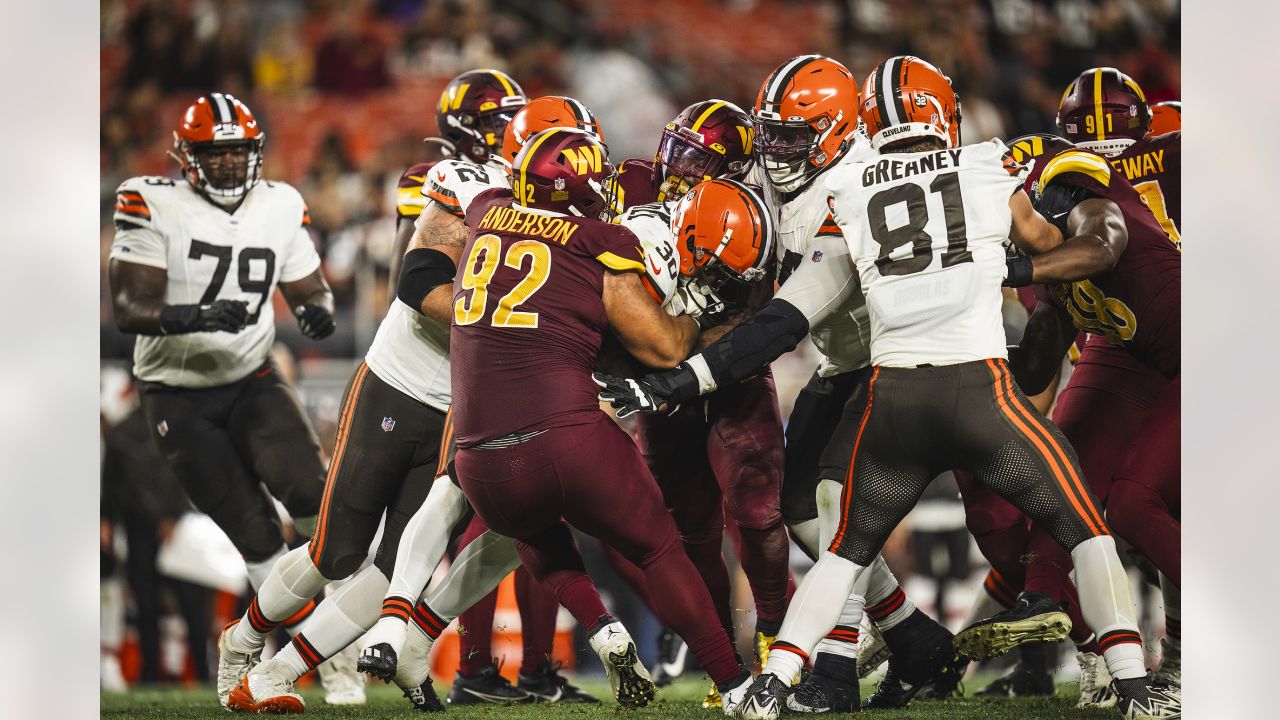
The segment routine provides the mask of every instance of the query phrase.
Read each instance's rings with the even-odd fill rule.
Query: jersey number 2
[[[873,238],[882,247],[875,263],[882,276],[908,275],[924,270],[932,261],[932,238],[924,231],[929,219],[926,195],[922,187],[913,183],[907,183],[879,192],[868,203],[868,217]],[[972,254],[967,248],[967,231],[958,172],[939,174],[929,186],[930,191],[941,194],[947,231],[948,249],[942,256],[942,268],[966,262],[972,262]],[[890,230],[887,224],[886,211],[889,206],[903,202],[907,204],[908,224]],[[894,260],[889,257],[892,252],[907,244],[912,244],[913,254],[909,257]]]
[[[526,257],[531,258],[528,272],[499,302],[493,313],[490,324],[495,327],[537,328],[539,319],[536,312],[515,310],[542,287],[548,279],[551,267],[550,249],[544,244],[533,240],[522,240],[511,245],[505,254],[504,265],[519,271],[523,266]],[[455,324],[462,326],[474,324],[484,316],[488,297],[488,286],[496,272],[501,252],[501,240],[497,235],[487,234],[477,238],[466,260],[461,281],[462,289],[472,291],[470,298],[460,297],[455,301]]]
[[[275,253],[269,248],[249,248],[241,249],[237,261],[238,284],[242,291],[250,293],[258,293],[261,297],[256,310],[248,317],[247,324],[253,325],[258,321],[263,305],[269,300],[275,268]],[[219,246],[193,239],[188,255],[189,259],[197,260],[210,255],[218,260],[209,284],[200,300],[201,305],[210,303],[217,299],[226,278],[231,263],[233,248],[226,246]],[[253,280],[251,263],[254,259],[265,262],[264,274],[260,280]]]

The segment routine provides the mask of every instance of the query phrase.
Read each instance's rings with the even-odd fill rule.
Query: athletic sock
[[[377,567],[370,565],[355,575],[317,605],[316,610],[294,637],[294,643],[302,659],[310,665],[312,660],[317,664],[339,653],[366,632],[377,621],[380,599],[385,593],[388,581]]]
[[[1116,552],[1114,540],[1110,535],[1092,537],[1078,544],[1071,552],[1074,563],[1082,613],[1086,621],[1098,634],[1098,643],[1111,675],[1120,680],[1142,677],[1146,674],[1141,639],[1135,619],[1136,615],[1130,594],[1128,580]]]
[[[288,552],[288,547],[282,544],[279,549],[266,559],[258,561],[245,561],[247,575],[251,590],[256,593],[262,586],[276,562]]]
[[[722,552],[723,537],[718,531],[713,538],[705,538],[692,542],[684,541],[684,550],[709,591],[718,621],[728,636],[733,637],[733,621],[731,612],[730,583],[728,571]]]
[[[860,621],[862,596],[856,598],[858,619],[852,620],[855,614],[851,606],[855,583],[867,568],[825,551],[797,589],[775,643],[771,647],[765,670],[777,675],[788,683],[797,676],[810,651],[838,624],[856,629]],[[774,648],[780,648],[786,651],[775,663]],[[831,639],[836,643],[845,641]]]
[[[912,615],[917,609],[913,602],[909,599],[881,556],[877,555],[876,560],[865,570],[868,577],[866,597],[866,614],[882,632],[893,628]]]
[[[497,601],[497,593],[495,589],[458,617],[459,651],[458,673],[465,677],[472,677],[489,666],[493,660],[492,645],[493,625]]]
[[[497,586],[506,575],[520,567],[521,562],[513,540],[499,535],[491,531],[487,531],[459,551],[448,571],[425,598],[426,603],[446,624],[479,601]]]
[[[230,638],[233,647],[244,649],[256,649],[262,647],[266,636],[275,628],[307,608],[328,581],[315,566],[308,553],[308,545],[303,545],[281,556],[272,566],[241,620],[235,627]]]
[[[411,618],[413,622],[410,632],[416,627],[430,642],[438,639],[450,622],[439,614],[432,610],[426,601],[419,601],[414,608]]]
[[[532,675],[542,664],[552,661],[557,618],[559,605],[552,590],[536,582],[523,566],[515,572],[515,593],[521,619],[521,631],[523,650],[521,674]]]
[[[1180,618],[1180,588],[1171,581],[1168,577],[1161,574],[1160,583],[1163,599],[1164,610],[1166,621],[1166,639],[1173,647],[1180,651],[1181,647]]]

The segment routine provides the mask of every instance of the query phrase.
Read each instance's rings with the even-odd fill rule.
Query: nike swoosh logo
[[[655,276],[661,276],[661,268],[655,264],[652,258],[649,258],[649,264],[652,271]]]
[[[436,174],[438,181],[443,182],[446,180],[446,174],[440,171],[439,170]]]

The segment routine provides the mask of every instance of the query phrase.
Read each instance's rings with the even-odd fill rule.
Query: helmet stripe
[[[216,92],[210,95],[214,106],[217,110],[217,115],[216,119],[218,123],[227,123],[234,122],[225,96],[222,93]]]
[[[490,70],[490,73],[500,82],[508,96],[517,96],[522,94],[515,91],[510,81],[503,72],[495,70]]]
[[[876,89],[878,109],[880,114],[882,123],[886,128],[901,124],[903,120],[899,112],[899,104],[895,96],[900,85],[899,76],[903,59],[899,56],[888,60],[883,63],[877,76],[877,80],[880,87]]]
[[[1102,77],[1103,69],[1099,68],[1094,70],[1094,102],[1095,124],[1096,134],[1097,140],[1105,140],[1103,125],[1103,82]]]
[[[813,54],[809,55],[797,56],[777,70],[766,82],[766,89],[763,100],[767,103],[776,105],[781,103],[781,96],[796,73],[810,62],[822,56]]]
[[[718,109],[726,105],[726,101],[714,101],[696,120],[692,126],[691,131],[698,132],[705,121]]]
[[[539,146],[550,137],[560,132],[563,128],[555,127],[541,132],[537,137],[532,146],[528,148],[525,159],[520,168],[520,181],[521,179],[520,196],[517,198],[521,205],[524,203],[523,190],[527,183],[527,176],[526,178],[527,167],[535,154]]]

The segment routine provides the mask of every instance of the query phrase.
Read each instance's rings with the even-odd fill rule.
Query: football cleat
[[[1149,678],[1136,678],[1127,680],[1114,680],[1112,685],[1118,697],[1117,706],[1126,720],[1152,720],[1162,718],[1181,718],[1181,705],[1180,690],[1171,687],[1151,685]]]
[[[490,664],[474,676],[465,676],[459,672],[445,701],[452,705],[495,704],[506,705],[531,703],[536,699],[528,693],[515,687],[504,677],[500,674],[499,667],[495,664]]]
[[[1078,708],[1098,708],[1107,709],[1115,706],[1118,699],[1112,686],[1112,678],[1106,667],[1105,661],[1100,655],[1093,653],[1077,653],[1076,657],[1081,669],[1079,684],[1080,698],[1076,706]]]
[[[258,665],[243,678],[238,686],[230,692],[227,707],[233,710],[258,714],[302,714],[305,710],[305,702],[299,694],[293,692],[294,676],[293,670],[283,663],[273,658]]]
[[[681,638],[668,628],[663,628],[659,638],[659,659],[653,671],[652,676],[656,687],[664,687],[672,682],[684,672],[688,655],[688,647]]]
[[[218,646],[219,658],[216,687],[220,705],[224,708],[228,707],[230,693],[240,685],[241,681],[260,660],[261,648],[251,652],[242,652],[231,647],[230,638],[237,620],[225,626],[219,638]]]
[[[1172,640],[1166,636],[1160,642],[1162,651],[1160,663],[1153,674],[1153,682],[1158,685],[1165,685],[1181,688],[1180,657],[1181,645],[1179,640]]]
[[[784,681],[772,673],[762,673],[743,692],[741,699],[737,698],[738,688],[732,692],[729,706],[725,707],[726,714],[747,720],[775,720],[781,716],[783,706],[790,689]]]
[[[717,687],[717,694],[721,699],[721,708],[724,714],[730,716],[736,716],[738,708],[753,683],[753,679],[749,670],[744,667],[740,667],[740,676],[728,690],[721,694]]]
[[[703,709],[724,709],[723,701],[718,689],[714,682],[710,686],[710,687],[703,700],[701,705]]]
[[[857,676],[856,660],[829,653],[818,653],[815,657],[813,670],[789,695],[786,700],[787,711],[801,713],[854,712],[859,709],[860,693]]]
[[[1018,647],[1019,657],[1013,668],[1007,673],[976,692],[975,695],[986,697],[1014,697],[1053,696],[1055,689],[1055,685],[1052,674],[1048,669],[1051,649],[1056,652],[1056,646],[1043,643],[1034,643]]]
[[[589,639],[589,644],[600,658],[608,676],[614,694],[619,704],[628,707],[643,707],[654,699],[655,685],[648,672],[640,662],[634,641],[621,623],[614,621],[602,625]]]
[[[387,643],[379,643],[366,647],[361,653],[357,663],[357,670],[383,682],[390,682],[397,675],[398,660],[396,651]]]
[[[955,638],[955,649],[963,656],[977,660],[988,660],[1005,654],[1019,645],[1029,642],[1058,642],[1067,637],[1072,627],[1070,619],[1057,603],[1041,593],[1023,592],[1014,607],[972,625],[958,633]]]
[[[559,672],[561,664],[548,661],[539,666],[531,675],[519,674],[517,688],[533,696],[536,702],[583,703],[600,703],[599,699],[570,683],[568,679]]]
[[[884,663],[889,660],[890,652],[881,632],[875,624],[871,623],[860,636],[857,658],[857,666],[859,678],[866,678]]]
[[[445,707],[439,698],[429,678],[419,685],[402,689],[404,695],[416,710],[423,712],[445,712]]]
[[[357,671],[355,660],[345,654],[339,653],[317,667],[317,671],[325,692],[324,703],[332,705],[364,705],[366,702],[364,677]]]
[[[407,641],[407,623],[395,617],[383,617],[364,635],[360,642],[363,649],[357,663],[358,670],[384,682],[390,682],[396,673],[396,664]]]

